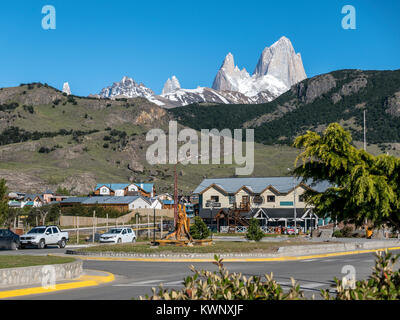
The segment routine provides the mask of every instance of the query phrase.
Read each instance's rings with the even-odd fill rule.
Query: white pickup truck
[[[26,234],[20,236],[20,240],[21,248],[23,248],[28,245],[32,245],[36,246],[40,249],[44,248],[48,245],[57,245],[61,248],[64,248],[69,238],[68,232],[63,232],[56,226],[39,226],[32,229]]]

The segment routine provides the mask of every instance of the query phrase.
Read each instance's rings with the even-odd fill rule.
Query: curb
[[[69,290],[88,287],[97,286],[101,284],[107,283],[111,282],[115,280],[115,276],[111,273],[102,271],[108,275],[106,276],[83,275],[78,278],[72,282],[57,284],[52,288],[36,287],[19,289],[3,291],[0,291],[0,299],[10,298],[30,295],[39,294],[52,293],[60,291]]]
[[[219,256],[226,262],[256,262],[291,261],[313,259],[360,254],[389,250],[387,251],[400,250],[400,247],[390,247],[388,248],[382,248],[359,250],[336,252],[332,253],[303,255],[299,256],[281,256],[258,258],[246,257],[238,258],[237,256],[233,258],[225,257],[222,255]],[[94,256],[86,253],[83,255],[78,255],[79,258],[83,260],[103,261],[138,262],[212,262],[215,260],[211,257],[197,258],[168,258],[152,257],[154,258],[146,257],[139,257],[115,256]],[[80,253],[73,253],[76,255]]]

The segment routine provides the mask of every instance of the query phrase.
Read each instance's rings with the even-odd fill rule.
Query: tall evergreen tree
[[[305,192],[306,201],[315,206],[314,212],[322,216],[329,216],[338,220],[351,222],[361,225],[367,220],[371,221],[376,226],[388,223],[400,231],[400,159],[387,155],[374,156],[353,146],[350,133],[342,128],[339,124],[334,123],[329,125],[322,135],[309,131],[295,140],[294,146],[303,150],[296,160],[296,166],[300,160],[301,165],[295,168],[294,174],[306,180],[311,178],[316,182],[328,181],[332,185],[323,193],[318,193],[311,191]]]

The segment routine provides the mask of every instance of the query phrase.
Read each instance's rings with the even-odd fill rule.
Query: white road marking
[[[313,262],[317,260],[315,259],[310,259],[306,260],[301,260],[301,262]]]
[[[151,280],[136,282],[125,284],[117,284],[113,286],[116,286],[122,287],[129,286],[146,286],[157,285],[163,282],[163,280],[158,280],[159,279],[155,280]]]
[[[304,285],[301,285],[299,286],[303,289],[311,289],[321,287],[326,285],[327,284],[317,283],[308,283]]]
[[[300,289],[307,290],[316,288],[325,286],[328,284],[312,282],[310,283],[300,283]],[[277,282],[282,286],[291,286],[292,284],[292,282]]]

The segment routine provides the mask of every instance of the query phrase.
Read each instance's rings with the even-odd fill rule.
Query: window
[[[127,229],[128,233],[132,233],[132,229]]]
[[[122,233],[122,234],[126,234],[128,232],[124,229]]]
[[[58,233],[58,231],[56,227],[53,227],[52,229],[54,234]]]
[[[229,196],[229,204],[234,204],[236,201],[235,196]]]
[[[48,228],[46,231],[46,233],[52,234],[52,228]]]
[[[298,197],[299,201],[300,202],[304,202],[304,195],[299,195],[299,199]]]
[[[215,202],[219,202],[219,196],[211,196],[211,201]]]
[[[271,195],[269,196],[267,196],[267,202],[275,202],[275,196]]]

